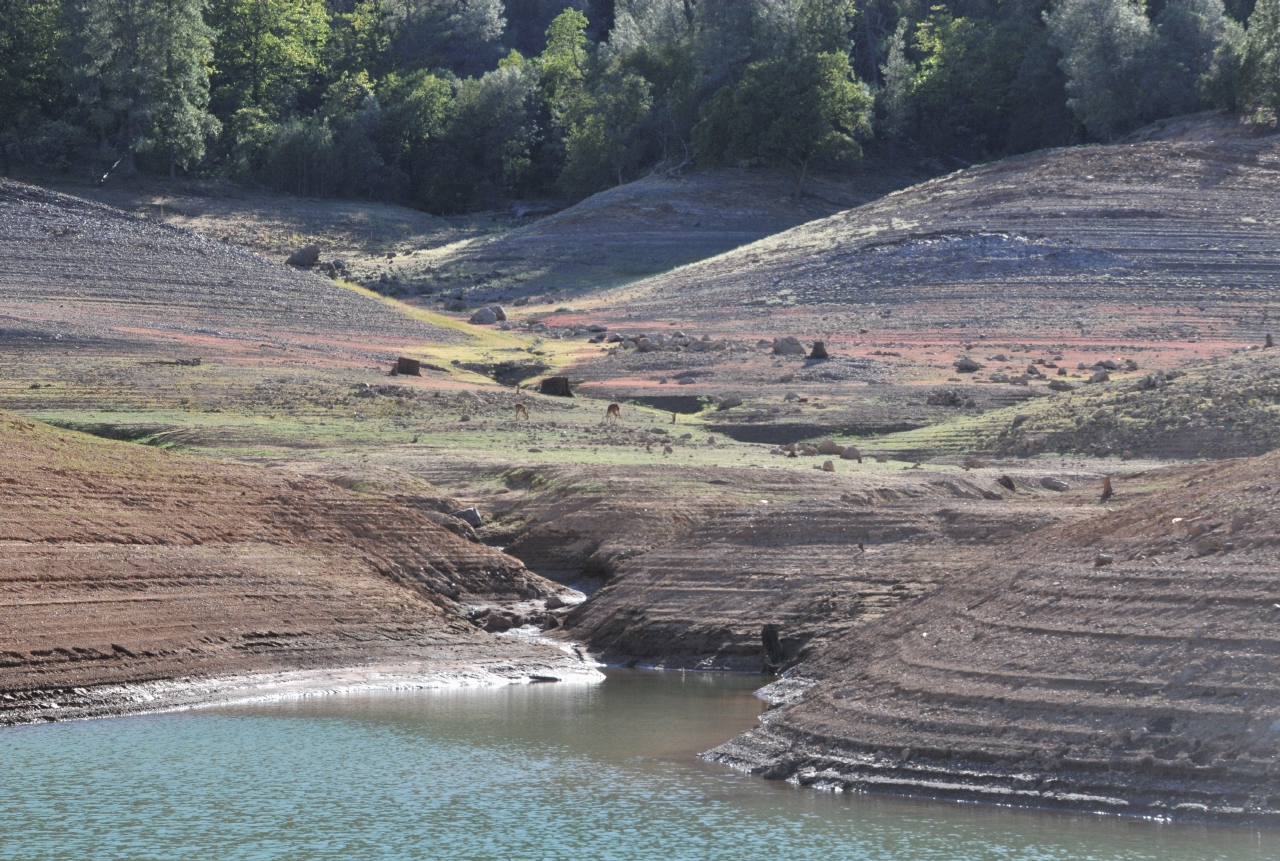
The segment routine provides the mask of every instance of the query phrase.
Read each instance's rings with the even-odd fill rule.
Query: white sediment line
[[[606,677],[591,664],[566,659],[562,661],[401,662],[344,668],[250,673],[208,678],[185,678],[80,689],[33,704],[20,714],[6,716],[12,724],[26,724],[150,714],[368,692],[493,687],[551,681],[574,684],[596,684]]]

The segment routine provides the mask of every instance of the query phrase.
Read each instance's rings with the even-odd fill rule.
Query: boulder
[[[834,464],[832,460],[826,460],[822,465],[822,471],[827,472],[835,472]]]
[[[717,410],[722,411],[743,405],[743,399],[736,396],[728,396],[720,399],[717,405]]]
[[[971,358],[967,357],[963,357],[955,362],[955,368],[960,373],[973,373],[977,371],[982,370],[984,366]]]
[[[320,250],[318,246],[314,245],[308,245],[296,251],[286,260],[286,264],[292,266],[305,268],[314,266],[318,263],[320,255]]]
[[[819,340],[814,342],[809,358],[815,360],[825,360],[829,358],[824,341]]]
[[[545,601],[545,608],[548,610],[555,610],[567,606],[565,602],[557,595],[550,595]]]
[[[492,311],[499,322],[503,322],[507,320],[507,316],[503,307],[495,304],[495,305],[488,306],[488,310]]]
[[[842,454],[844,449],[833,441],[829,439],[824,439],[818,446],[818,453],[824,455],[838,455]]]
[[[1048,387],[1050,390],[1062,392],[1073,391],[1075,387],[1067,381],[1058,379],[1054,379],[1049,382]]]
[[[855,446],[848,446],[843,449],[840,455],[841,458],[847,460],[855,460],[860,464],[862,461],[862,456],[860,450]]]
[[[497,613],[493,613],[486,617],[483,627],[483,630],[490,633],[500,633],[512,630],[513,624],[511,620]]]
[[[1110,381],[1109,373],[1105,370],[1099,370],[1090,377],[1088,383],[1098,383]]]
[[[1070,489],[1070,485],[1059,479],[1051,477],[1041,478],[1040,485],[1046,489],[1058,492],[1062,492]]]
[[[1001,486],[1011,491],[1016,491],[1016,487],[1013,479],[1006,475],[1002,475],[995,481]]]
[[[774,338],[772,352],[779,355],[805,355],[806,351],[803,345],[798,339],[792,336]]]
[[[403,357],[398,357],[395,372],[399,375],[409,375],[420,376],[421,364],[419,360]]]
[[[475,325],[491,325],[498,322],[498,317],[491,307],[486,307],[478,310],[471,315],[468,322]]]
[[[483,517],[475,506],[453,512],[452,516],[465,522],[474,528],[482,527],[483,523]]]

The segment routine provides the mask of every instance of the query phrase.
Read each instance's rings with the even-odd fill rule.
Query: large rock
[[[292,254],[286,261],[287,265],[299,267],[310,267],[317,264],[320,256],[320,250],[318,246],[314,245],[308,245]]]
[[[471,315],[468,322],[475,325],[491,325],[497,323],[499,318],[491,307],[486,307],[478,310]]]
[[[806,351],[802,343],[795,336],[787,336],[785,337],[776,337],[773,342],[772,353],[780,355],[805,355]]]
[[[829,439],[823,439],[818,446],[818,453],[824,455],[841,455],[845,449]]]
[[[830,357],[825,347],[824,341],[819,340],[815,342],[808,358],[815,360],[825,360]]]
[[[973,373],[977,371],[982,370],[984,366],[971,358],[967,357],[963,357],[955,362],[955,367],[958,372],[963,373]]]
[[[465,522],[474,528],[477,528],[483,525],[483,517],[475,506],[453,512],[452,516]]]
[[[544,378],[541,382],[540,387],[540,393],[546,395],[565,397],[573,397],[568,377],[557,376]]]

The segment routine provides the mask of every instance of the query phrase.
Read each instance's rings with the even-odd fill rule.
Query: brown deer
[[[530,420],[530,416],[526,404],[519,402],[514,407],[516,420],[518,420],[519,416],[523,414],[526,420]]]
[[[620,419],[620,405],[616,403],[610,403],[607,408],[605,420],[609,422],[615,422]]]

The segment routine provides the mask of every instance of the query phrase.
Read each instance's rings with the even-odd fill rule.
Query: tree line
[[[1240,109],[1259,123],[1274,122],[1280,103],[1280,0],[954,0],[336,0],[0,0],[0,160],[53,170],[208,175],[304,195],[366,197],[447,213],[492,207],[507,199],[556,195],[577,198],[659,169],[722,164],[787,164],[801,187],[809,169],[851,164],[871,145],[894,159],[902,152],[966,164],[1042,147],[1114,138],[1155,119],[1210,108]]]

